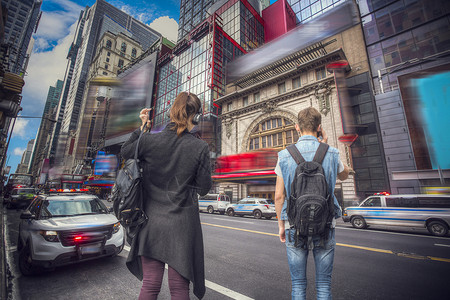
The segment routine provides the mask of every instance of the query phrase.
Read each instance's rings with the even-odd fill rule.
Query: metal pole
[[[381,94],[385,93],[384,92],[383,84],[381,74],[381,70],[378,70],[378,75],[379,85],[380,83]]]

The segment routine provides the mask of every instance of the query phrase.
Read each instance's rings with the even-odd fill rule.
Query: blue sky
[[[79,0],[75,1],[63,0],[44,0],[41,9],[43,14],[37,31],[34,35],[35,43],[25,78],[22,103],[23,111],[18,114],[25,116],[41,117],[50,85],[55,85],[58,79],[63,80],[67,62],[66,58],[67,52],[72,41],[80,11],[86,6],[92,6],[96,0]],[[179,14],[179,0],[152,1],[140,0],[109,0],[108,2],[162,33],[166,37],[176,40]],[[40,119],[18,118],[16,122],[11,140],[8,149],[6,166],[11,166],[11,172],[15,171],[29,140],[35,138],[40,124]]]

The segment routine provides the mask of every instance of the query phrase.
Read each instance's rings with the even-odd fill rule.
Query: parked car
[[[115,216],[111,213],[97,196],[78,193],[56,193],[50,194],[38,195],[20,217],[19,232],[17,247],[19,254],[19,268],[23,275],[30,275],[45,269],[51,269],[58,266],[66,265],[107,256],[115,256],[121,252],[124,246],[124,231],[120,223]]]
[[[223,215],[225,213],[227,205],[230,204],[230,197],[225,194],[207,194],[203,196],[199,196],[199,211],[206,211],[211,214],[215,213],[213,212],[218,212]]]
[[[27,187],[21,187],[19,188],[14,188],[11,192],[9,198],[6,199],[6,202],[7,208],[14,208],[21,207],[19,208],[27,207],[35,197],[36,192],[37,193],[35,188]]]
[[[252,198],[248,197],[250,198],[245,198],[237,202],[238,203],[228,205],[226,212],[228,216],[233,216],[237,215],[241,216],[248,215],[253,215],[256,219],[260,219],[264,216],[266,219],[270,219],[276,215],[274,201],[270,199],[260,198]]]
[[[447,235],[450,225],[450,196],[444,195],[425,195],[421,194],[399,195],[378,194],[369,197],[362,201],[358,206],[348,207],[343,210],[343,218],[344,222],[351,222],[354,228],[364,229],[371,225],[396,226],[400,226],[422,228],[427,228],[430,233],[437,236],[443,236]]]

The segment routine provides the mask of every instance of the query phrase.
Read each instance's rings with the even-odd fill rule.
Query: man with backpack
[[[298,142],[279,152],[277,165],[275,170],[277,177],[275,195],[275,203],[278,219],[280,241],[286,243],[288,262],[291,275],[292,287],[292,299],[306,299],[307,280],[306,275],[306,267],[309,250],[312,249],[314,257],[316,273],[316,287],[317,299],[331,299],[331,278],[334,258],[335,238],[335,220],[341,216],[341,209],[334,195],[336,178],[343,180],[347,179],[350,169],[341,162],[338,149],[327,146],[327,136],[321,125],[321,114],[315,109],[311,107],[299,111],[298,116],[298,122],[295,126],[300,136]]]

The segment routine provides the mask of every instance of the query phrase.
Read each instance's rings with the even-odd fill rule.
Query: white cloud
[[[25,150],[25,149],[18,147],[13,150],[13,154],[17,156],[22,156]]]
[[[163,16],[156,19],[151,23],[149,25],[151,28],[157,31],[163,35],[165,37],[174,42],[178,41],[177,40],[178,32],[178,24],[176,20],[167,16]]]
[[[48,12],[49,11],[43,11],[41,19],[37,30],[36,39],[40,39],[54,41],[60,40],[69,34],[69,29],[73,22],[77,20],[83,7],[70,1],[64,0],[55,1],[53,2],[60,6],[60,10]],[[45,48],[35,47],[35,53],[47,49]],[[43,46],[41,44],[37,46]]]
[[[28,133],[26,129],[27,126],[29,122],[29,120],[18,118],[17,118],[15,123],[14,125],[12,138],[17,137],[26,138]]]

